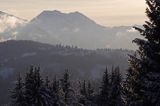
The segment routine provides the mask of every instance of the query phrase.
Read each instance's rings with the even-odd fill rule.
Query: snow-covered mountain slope
[[[54,44],[60,43],[66,45],[72,45],[84,48],[94,49],[97,48],[129,48],[131,49],[136,48],[131,44],[132,40],[138,35],[136,31],[132,30],[132,27],[128,26],[129,27],[113,27],[113,28],[101,26],[81,13],[77,12],[67,13],[63,13],[59,11],[55,10],[56,11],[44,11],[34,18],[21,30],[17,39],[40,41],[40,42]]]
[[[17,29],[21,28],[22,26],[26,24],[27,21],[23,19],[17,17],[13,15],[11,15],[7,13],[0,11],[0,41],[4,41],[10,39],[16,39],[16,34],[18,33]]]

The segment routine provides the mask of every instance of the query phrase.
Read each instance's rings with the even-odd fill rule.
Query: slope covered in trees
[[[14,106],[123,106],[123,104],[121,96],[121,76],[119,68],[113,68],[112,70],[112,74],[110,74],[109,76],[107,68],[103,76],[101,87],[97,87],[93,86],[93,82],[91,81],[80,81],[80,83],[78,83],[79,81],[76,82],[70,79],[70,75],[69,70],[66,70],[64,74],[60,78],[56,78],[55,77],[53,81],[49,81],[48,76],[45,80],[41,77],[40,72],[40,68],[35,67],[31,66],[30,71],[26,73],[25,78],[23,79],[19,76],[16,82],[16,86],[15,87],[11,92],[11,100],[9,104],[9,105]]]
[[[114,50],[110,49],[106,49],[88,50],[75,47],[66,46],[60,45],[51,45],[30,41],[14,41],[12,40],[10,41],[0,43],[0,85],[2,85],[0,93],[4,97],[0,97],[0,102],[4,102],[8,101],[7,95],[9,95],[8,88],[11,88],[17,78],[17,74],[21,73],[22,77],[24,75],[28,69],[29,66],[32,65],[41,66],[42,69],[41,74],[43,77],[47,75],[52,78],[57,73],[57,77],[63,73],[64,69],[69,69],[72,74],[71,80],[72,79],[83,79],[90,80],[88,79],[96,80],[100,80],[107,64],[109,70],[110,72],[110,67],[115,66],[119,66],[121,69],[123,76],[128,65],[127,60],[128,59],[127,54],[131,54],[134,52],[132,51],[118,49]]]

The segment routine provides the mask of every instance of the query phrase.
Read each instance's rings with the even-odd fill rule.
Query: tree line
[[[120,69],[118,67],[112,69],[112,72],[109,76],[108,71],[107,67],[101,83],[101,85],[98,90],[96,90],[90,81],[80,81],[76,82],[79,84],[73,84],[70,78],[70,74],[68,70],[65,70],[65,72],[62,76],[62,78],[59,78],[55,77],[53,81],[50,81],[48,77],[47,76],[44,80],[41,76],[40,73],[40,68],[31,66],[30,71],[26,74],[24,79],[22,79],[20,75],[17,79],[15,88],[11,91],[11,101],[10,105],[13,106],[123,106],[123,101],[121,95],[121,84],[122,78],[120,73]]]

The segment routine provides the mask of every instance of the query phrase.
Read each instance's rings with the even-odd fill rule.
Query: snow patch
[[[134,28],[130,28],[132,29],[129,29],[126,31],[132,33],[137,32]]]

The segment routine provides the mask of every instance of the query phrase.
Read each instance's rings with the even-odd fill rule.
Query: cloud
[[[0,42],[6,41],[7,40],[16,39],[16,35],[18,34],[17,30],[23,26],[23,24],[24,26],[26,22],[25,21],[14,16],[10,15],[6,13],[0,12]]]
[[[6,32],[5,31],[10,29],[14,29],[23,24],[24,24],[24,21],[21,20],[17,18],[12,16],[8,16],[6,13],[5,15],[1,15],[0,18],[0,33]]]

